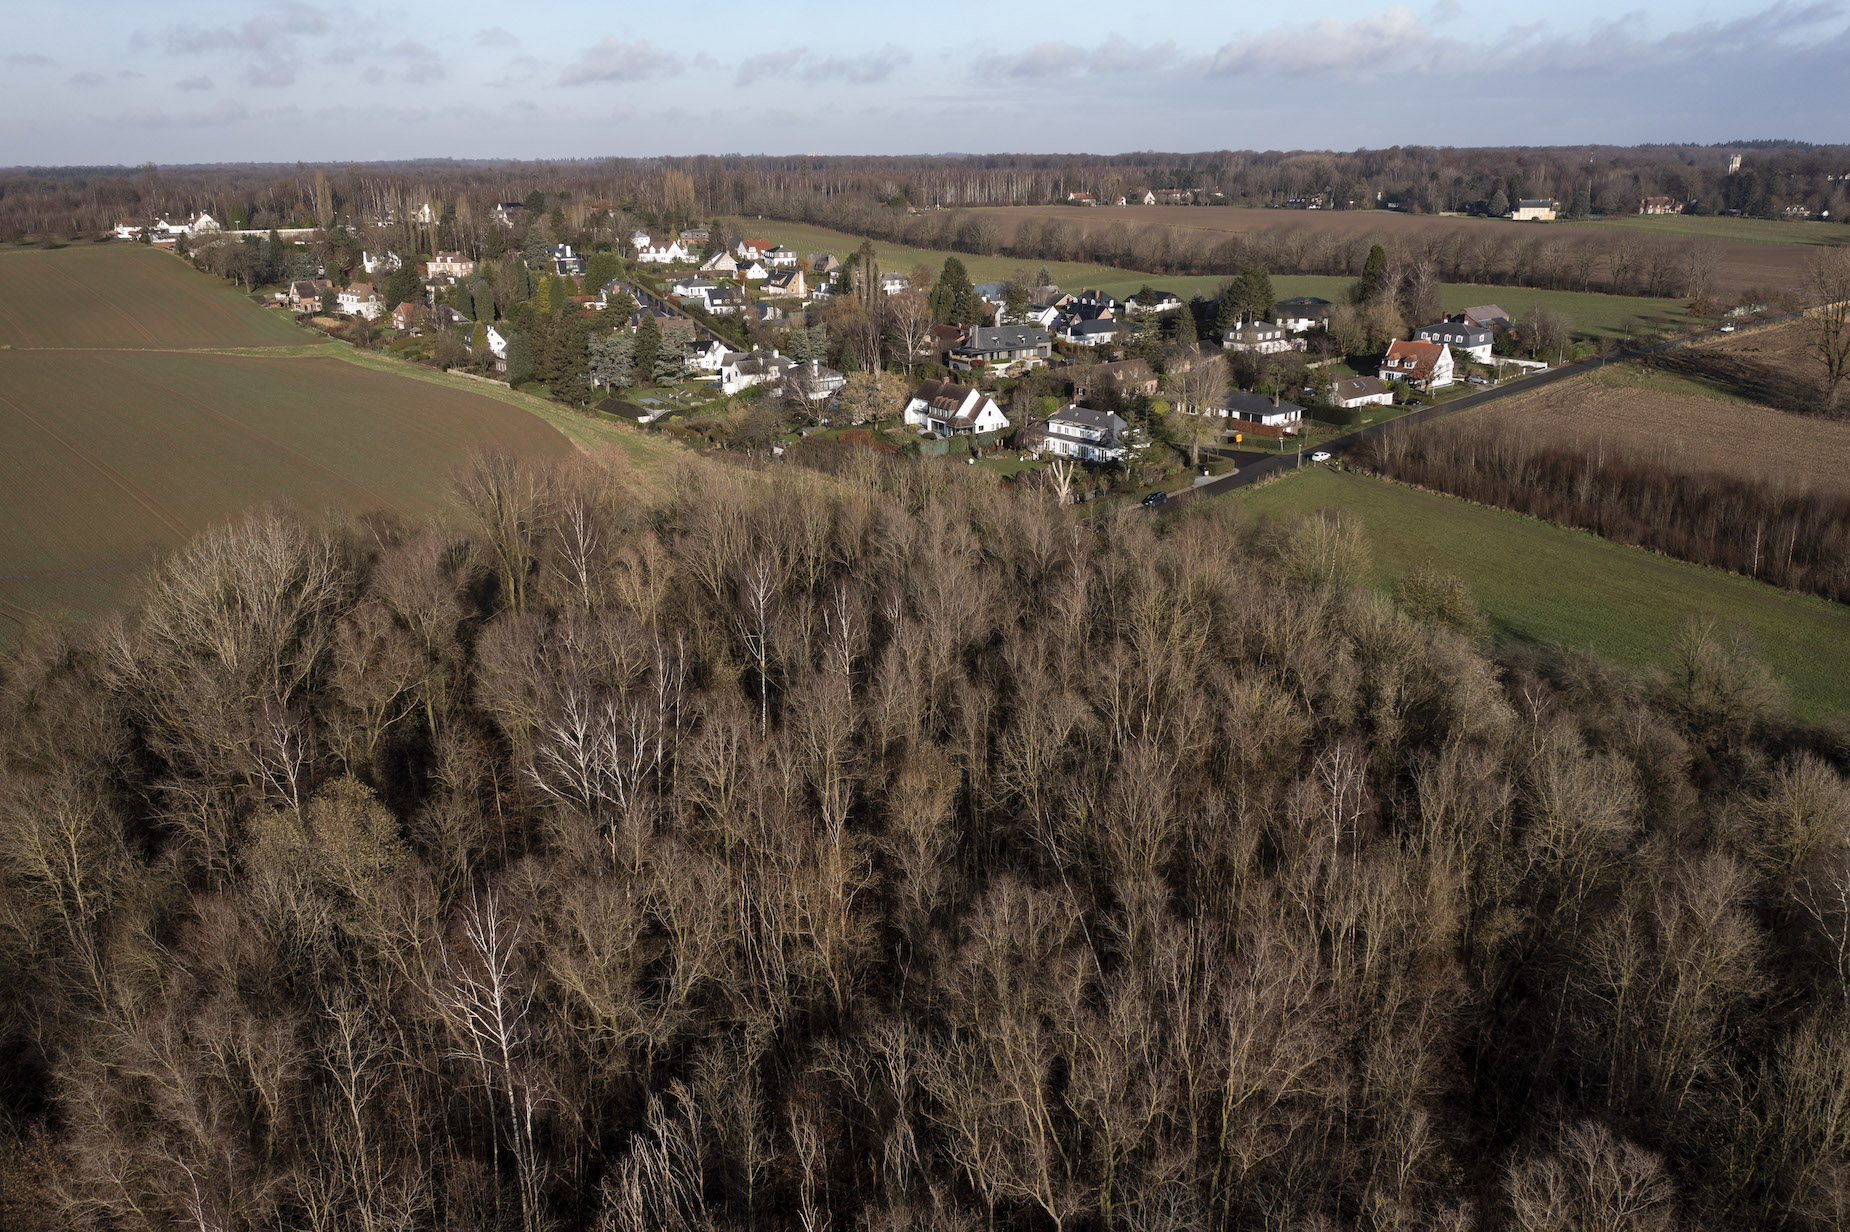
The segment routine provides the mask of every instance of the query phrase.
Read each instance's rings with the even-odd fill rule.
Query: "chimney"
[[[1275,392],[1273,396],[1273,404],[1276,409],[1280,404],[1280,396]]]

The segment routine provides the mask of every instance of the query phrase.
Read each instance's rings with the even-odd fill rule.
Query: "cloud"
[[[1180,59],[1175,42],[1138,45],[1114,33],[1094,49],[1088,49],[1060,40],[1040,42],[1016,54],[993,54],[980,57],[975,61],[975,75],[981,78],[1001,77],[1018,80],[1038,80],[1085,76],[1146,74],[1172,71]]]
[[[626,43],[608,35],[598,43],[587,49],[578,61],[566,67],[560,74],[559,83],[568,86],[594,83],[639,81],[681,72],[681,62],[671,53],[657,52],[646,39]]]
[[[911,53],[893,44],[887,44],[874,51],[856,56],[835,56],[820,58],[805,50],[795,49],[780,52],[760,53],[741,62],[735,72],[735,85],[747,86],[763,78],[793,76],[812,84],[835,81],[851,84],[873,84],[887,79],[896,71],[913,62]]]
[[[333,23],[323,10],[297,0],[274,0],[260,12],[239,25],[208,26],[197,24],[174,24],[161,35],[161,44],[169,54],[183,55],[225,50],[266,52],[290,49],[300,36],[328,34],[333,30]]]
[[[215,84],[212,78],[208,76],[200,75],[184,79],[176,83],[176,88],[182,91],[208,91],[214,89]]]
[[[1461,45],[1437,36],[1403,4],[1375,13],[1352,19],[1325,17],[1303,25],[1280,27],[1235,39],[1221,46],[1213,55],[1209,72],[1218,75],[1324,72],[1342,70],[1370,76],[1385,72],[1439,72]]]
[[[71,85],[79,87],[89,88],[101,85],[105,80],[104,74],[90,70],[83,70],[71,75],[68,80]]]
[[[240,76],[240,81],[246,85],[262,88],[279,88],[293,85],[296,79],[295,67],[284,59],[251,64]]]
[[[238,123],[248,118],[249,114],[245,106],[235,100],[225,99],[207,108],[171,113],[159,108],[142,108],[125,110],[117,114],[116,123],[121,125],[154,128],[199,127],[214,127]]]
[[[478,31],[473,40],[476,45],[481,46],[498,47],[519,45],[520,39],[514,34],[501,26],[494,26]]]
[[[38,53],[10,53],[5,58],[5,63],[15,67],[46,68],[56,66],[57,61],[45,55]]]
[[[146,75],[144,73],[134,70],[125,68],[117,70],[115,77],[121,80],[125,80],[144,79]]]
[[[399,79],[408,83],[421,84],[445,79],[447,73],[444,63],[436,51],[425,44],[406,39],[385,50],[382,55],[406,62],[399,74]]]

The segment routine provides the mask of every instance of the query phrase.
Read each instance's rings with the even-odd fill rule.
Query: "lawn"
[[[1611,216],[1557,225],[1598,230],[1623,229],[1659,235],[1708,238],[1738,242],[1804,246],[1826,246],[1850,243],[1850,227],[1827,221],[1789,221],[1716,216],[1676,215],[1634,215]]]
[[[1257,514],[1297,514],[1332,507],[1359,518],[1368,532],[1375,582],[1383,588],[1427,562],[1469,584],[1499,637],[1591,650],[1641,672],[1659,664],[1687,617],[1706,614],[1750,636],[1789,690],[1795,716],[1811,722],[1850,715],[1850,608],[1670,559],[1516,515],[1322,466],[1241,493],[1239,497]]]
[[[15,348],[211,349],[302,345],[310,340],[284,312],[261,308],[231,286],[199,272],[171,253],[130,243],[60,248],[0,250],[0,346]]]
[[[1651,327],[1680,327],[1686,315],[1686,305],[1678,300],[1465,284],[1445,284],[1440,293],[1447,312],[1494,302],[1519,320],[1540,304],[1564,314],[1576,335],[1619,338]],[[1163,276],[1086,263],[1024,261],[1009,257],[983,257],[874,242],[883,270],[905,271],[922,262],[936,275],[949,255],[958,257],[975,282],[1004,281],[1023,267],[1035,272],[1044,265],[1058,285],[1069,292],[1092,286],[1123,299],[1146,285],[1171,291],[1184,299],[1214,295],[1226,279],[1225,275]],[[728,228],[740,228],[739,233],[787,245],[800,252],[829,251],[841,259],[860,245],[862,238],[801,223],[736,218],[727,220]],[[1273,291],[1281,298],[1310,295],[1340,302],[1355,280],[1343,276],[1273,276]]]

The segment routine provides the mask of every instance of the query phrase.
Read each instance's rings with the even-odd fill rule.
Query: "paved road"
[[[1395,418],[1332,439],[1315,447],[1335,455],[1350,451],[1365,441],[1405,426],[1425,423],[1594,371],[1605,363],[1648,356],[1682,346],[1726,336],[1719,331],[1706,331],[1655,344],[1619,351],[1608,357],[1597,357],[1554,368],[1440,404],[1422,407]],[[1228,475],[1171,495],[1166,503],[1152,508],[1167,513],[1182,504],[1221,495],[1308,463],[1309,449],[1296,453],[1267,456]],[[1223,450],[1218,453],[1227,457],[1235,451]],[[1768,325],[1792,318],[1782,316]]]

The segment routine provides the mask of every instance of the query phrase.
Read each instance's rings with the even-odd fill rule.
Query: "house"
[[[728,250],[720,249],[699,266],[700,272],[704,274],[727,275],[736,275],[738,268],[738,262]]]
[[[383,300],[369,283],[353,283],[338,293],[338,310],[341,314],[351,316],[365,316],[369,321],[377,319],[384,311]]]
[[[1139,199],[1140,203],[1147,206],[1157,204],[1157,197],[1154,191],[1150,190],[1146,190]]]
[[[395,252],[374,253],[363,250],[362,261],[364,272],[370,275],[382,272],[392,272],[401,268],[402,260]]]
[[[595,408],[603,413],[619,416],[641,425],[651,424],[673,413],[676,407],[665,404],[653,407],[646,407],[615,397],[603,399]]]
[[[392,312],[393,327],[400,332],[411,332],[420,324],[423,316],[422,306],[408,300],[400,303]]]
[[[640,264],[671,264],[689,261],[691,257],[676,239],[664,245],[648,244],[638,248],[635,261]]]
[[[298,312],[314,312],[319,311],[321,300],[324,293],[332,288],[332,283],[325,279],[291,281],[288,292],[288,302],[291,308]]]
[[[769,302],[761,302],[750,305],[748,319],[764,324],[770,324],[783,320],[786,314],[783,308]]]
[[[1391,387],[1377,377],[1357,376],[1337,380],[1328,388],[1327,401],[1330,406],[1351,409],[1368,405],[1392,405],[1393,393]]]
[[[829,368],[816,359],[810,359],[798,365],[785,375],[786,385],[799,396],[812,403],[824,402],[835,396],[845,385],[845,375]]]
[[[1264,355],[1305,349],[1305,341],[1284,326],[1272,323],[1254,322],[1233,329],[1226,334],[1223,344],[1226,350],[1234,352],[1248,352]]]
[[[737,258],[742,262],[751,261],[761,261],[773,246],[764,240],[739,238],[729,245]]]
[[[1509,330],[1512,325],[1510,316],[1496,304],[1486,304],[1467,308],[1455,318],[1476,327],[1494,330]]]
[[[1551,199],[1520,199],[1511,217],[1518,221],[1556,221],[1560,203]]]
[[[1282,300],[1274,304],[1271,315],[1274,323],[1294,333],[1302,333],[1319,327],[1325,324],[1334,306],[1330,301],[1315,296],[1300,296]]]
[[[628,295],[633,302],[635,295],[620,279],[612,279],[600,288],[597,297],[597,305],[600,310],[609,307],[620,295]]]
[[[1011,323],[1037,326],[1051,331],[1059,322],[1061,315],[1060,310],[1051,305],[1037,304],[1031,306],[1024,312],[1019,314],[1020,319]]]
[[[1377,374],[1382,381],[1405,381],[1414,386],[1429,389],[1441,388],[1454,383],[1453,361],[1447,346],[1440,343],[1416,340],[1410,341],[1395,340],[1390,345]]]
[[[695,334],[694,323],[689,319],[654,307],[643,307],[634,312],[627,323],[629,332],[637,332],[645,320],[653,321],[657,329],[658,335],[664,345],[675,343],[684,345],[693,341]]]
[[[184,224],[183,230],[188,236],[206,233],[216,233],[223,230],[223,226],[208,213],[202,211],[195,215]]]
[[[689,351],[689,360],[692,367],[699,372],[716,374],[720,372],[727,357],[734,353],[717,339],[695,344]]]
[[[880,278],[880,289],[883,294],[890,295],[896,295],[911,289],[911,283],[909,277],[892,273],[883,273]]]
[[[769,350],[755,349],[749,353],[730,352],[720,367],[720,387],[725,396],[732,396],[752,386],[763,384],[778,384],[787,372],[796,366],[795,361],[779,355],[775,349]]]
[[[716,316],[734,316],[741,313],[745,306],[745,297],[737,287],[722,286],[707,294],[706,309],[709,314]]]
[[[410,211],[410,220],[424,226],[435,223],[438,217],[436,209],[427,201]]]
[[[1456,347],[1478,361],[1488,363],[1491,359],[1494,331],[1460,321],[1445,321],[1438,324],[1417,328],[1414,332],[1414,338],[1420,341],[1440,343]]]
[[[1117,390],[1120,394],[1154,396],[1158,388],[1158,376],[1146,361],[1139,359],[1121,361],[1095,365],[1075,371],[1074,396],[1076,401],[1087,400],[1108,389]]]
[[[1152,291],[1152,297],[1148,303],[1143,302],[1138,296],[1134,296],[1124,302],[1122,310],[1125,316],[1159,315],[1182,309],[1185,302],[1171,291]]]
[[[1123,323],[1109,318],[1083,319],[1076,314],[1066,317],[1060,337],[1065,341],[1075,345],[1089,346],[1114,345],[1121,334],[1131,332],[1131,328]]]
[[[117,222],[113,229],[113,239],[128,241],[138,240],[142,236],[144,229],[141,225],[130,222]]]
[[[1088,192],[1069,192],[1067,199],[1068,204],[1083,206],[1096,206],[1097,202],[1093,194]]]
[[[1037,454],[1051,454],[1092,463],[1110,463],[1122,459],[1127,451],[1125,439],[1128,423],[1115,413],[1080,406],[1070,403],[1044,421],[1023,432],[1021,445]]]
[[[426,277],[433,278],[443,276],[458,279],[468,276],[474,272],[476,265],[474,261],[463,256],[460,251],[440,251],[426,264]]]
[[[765,280],[761,293],[766,296],[802,299],[807,297],[808,289],[804,273],[796,268],[771,273]]]
[[[453,277],[440,275],[435,277],[426,278],[423,282],[424,295],[427,303],[434,305],[440,295],[449,294],[458,284],[458,280]]]
[[[690,228],[680,231],[679,238],[684,247],[704,246],[710,239],[712,233],[706,228]]]
[[[639,250],[653,246],[653,240],[650,234],[645,231],[639,229],[633,232],[629,242],[632,248]]]
[[[767,251],[763,258],[765,264],[772,268],[783,268],[794,269],[797,265],[800,258],[796,251],[785,246],[779,245]]]
[[[487,324],[484,329],[485,337],[491,356],[497,360],[505,361],[507,357],[508,345],[512,335],[505,325]]]
[[[580,277],[585,273],[588,265],[587,259],[575,253],[571,245],[552,245],[546,250],[554,273],[560,276]]]
[[[684,275],[670,282],[669,289],[671,296],[678,299],[700,299],[703,303],[709,293],[718,289],[718,284],[698,275]]]
[[[806,258],[812,273],[821,276],[833,276],[839,272],[843,264],[831,254],[824,252],[810,253]]]
[[[513,228],[524,215],[525,207],[523,202],[501,202],[494,206],[491,212],[492,221],[505,228]]]
[[[1240,423],[1275,429],[1282,434],[1294,433],[1303,420],[1303,408],[1293,403],[1281,401],[1276,395],[1270,397],[1238,391],[1229,391],[1224,395],[1220,408],[1221,414]]]
[[[739,267],[739,277],[746,281],[764,281],[768,276],[769,272],[767,268],[759,259],[748,259]]]
[[[1009,426],[1007,418],[992,398],[970,387],[943,380],[928,380],[921,383],[906,404],[903,414],[904,422],[939,436],[963,435],[1003,430]]]
[[[1006,302],[1007,294],[1007,284],[1002,282],[990,282],[972,285],[974,293],[979,300],[993,306],[1000,306]]]
[[[441,305],[430,310],[429,317],[433,324],[441,328],[473,327],[474,322],[461,311],[447,305]]]
[[[1193,204],[1197,190],[1183,189],[1167,189],[1153,193],[1154,200],[1148,203],[1152,204],[1175,205],[1188,205]]]
[[[928,329],[924,352],[942,358],[948,357],[949,352],[963,345],[969,332],[963,327],[952,324],[935,324]]]
[[[1095,289],[1084,289],[1079,293],[1071,297],[1065,306],[1068,310],[1079,309],[1090,310],[1092,315],[1109,317],[1119,315],[1124,309],[1123,302],[1108,294]]]
[[[1028,369],[1044,364],[1051,355],[1052,339],[1047,331],[1037,326],[973,327],[962,344],[949,353],[949,367],[961,371],[969,371],[979,367],[1011,368],[1019,365]]]
[[[1641,215],[1664,215],[1682,212],[1682,203],[1669,196],[1652,196],[1641,199],[1636,212]]]

